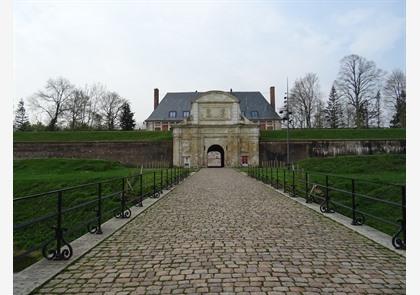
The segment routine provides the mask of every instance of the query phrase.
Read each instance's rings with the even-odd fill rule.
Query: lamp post
[[[286,134],[287,150],[286,161],[286,165],[289,169],[290,161],[290,155],[289,136],[289,132],[290,116],[292,113],[293,112],[289,111],[288,94],[288,77],[287,80],[287,86],[284,99],[284,109],[279,112],[281,114],[283,114],[285,112],[284,116],[280,119],[283,121],[286,121],[286,128],[287,126]]]

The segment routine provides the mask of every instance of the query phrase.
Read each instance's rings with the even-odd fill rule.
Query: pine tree
[[[135,126],[134,114],[135,113],[131,112],[130,106],[128,102],[125,102],[122,106],[121,110],[120,121],[120,125],[121,129],[126,131],[129,130],[133,130]]]
[[[376,119],[376,127],[379,128],[381,127],[381,95],[380,91],[378,91],[376,96],[375,97],[375,111],[374,109],[375,114],[374,115]]]
[[[14,126],[13,126],[15,130],[24,131],[29,130],[30,125],[26,112],[23,99],[20,99],[15,115]]]
[[[330,128],[338,128],[342,127],[342,118],[343,114],[342,107],[340,102],[339,97],[335,88],[333,84],[330,92],[328,100],[326,110],[325,108],[326,119]]]
[[[400,97],[397,99],[395,107],[395,112],[392,119],[390,123],[392,129],[393,128],[405,128],[406,126],[406,95],[404,89],[401,93]]]

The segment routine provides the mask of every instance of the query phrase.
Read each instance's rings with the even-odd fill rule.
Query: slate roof
[[[183,119],[183,111],[190,111],[192,104],[201,93],[202,92],[170,92],[166,94],[157,107],[145,121],[178,121]],[[253,120],[267,119],[272,120],[280,120],[279,116],[260,92],[229,92],[239,99],[241,111],[248,119]],[[169,111],[176,111],[176,118],[169,118]],[[251,111],[258,111],[258,117],[251,117]]]

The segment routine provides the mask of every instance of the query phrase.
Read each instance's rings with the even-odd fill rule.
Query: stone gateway
[[[187,167],[228,167],[254,165],[259,165],[259,130],[276,130],[281,128],[281,119],[275,110],[275,94],[274,87],[270,87],[270,104],[260,92],[254,91],[241,92],[235,91],[226,92],[220,91],[196,92],[169,92],[159,103],[159,89],[154,89],[154,110],[145,122],[147,130],[154,131],[173,131],[173,165]]]
[[[217,91],[209,91],[199,95],[196,100],[192,103],[190,116],[184,119],[182,123],[173,126],[173,165],[178,166],[201,167],[231,167],[253,165],[258,165],[259,159],[259,128],[258,124],[252,122],[242,115],[238,98],[227,92]]]

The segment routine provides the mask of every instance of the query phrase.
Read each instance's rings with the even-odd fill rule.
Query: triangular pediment
[[[239,103],[239,102],[238,98],[227,92],[214,90],[212,91],[205,92],[199,95],[195,101],[195,102],[199,103],[212,102],[226,102]]]

